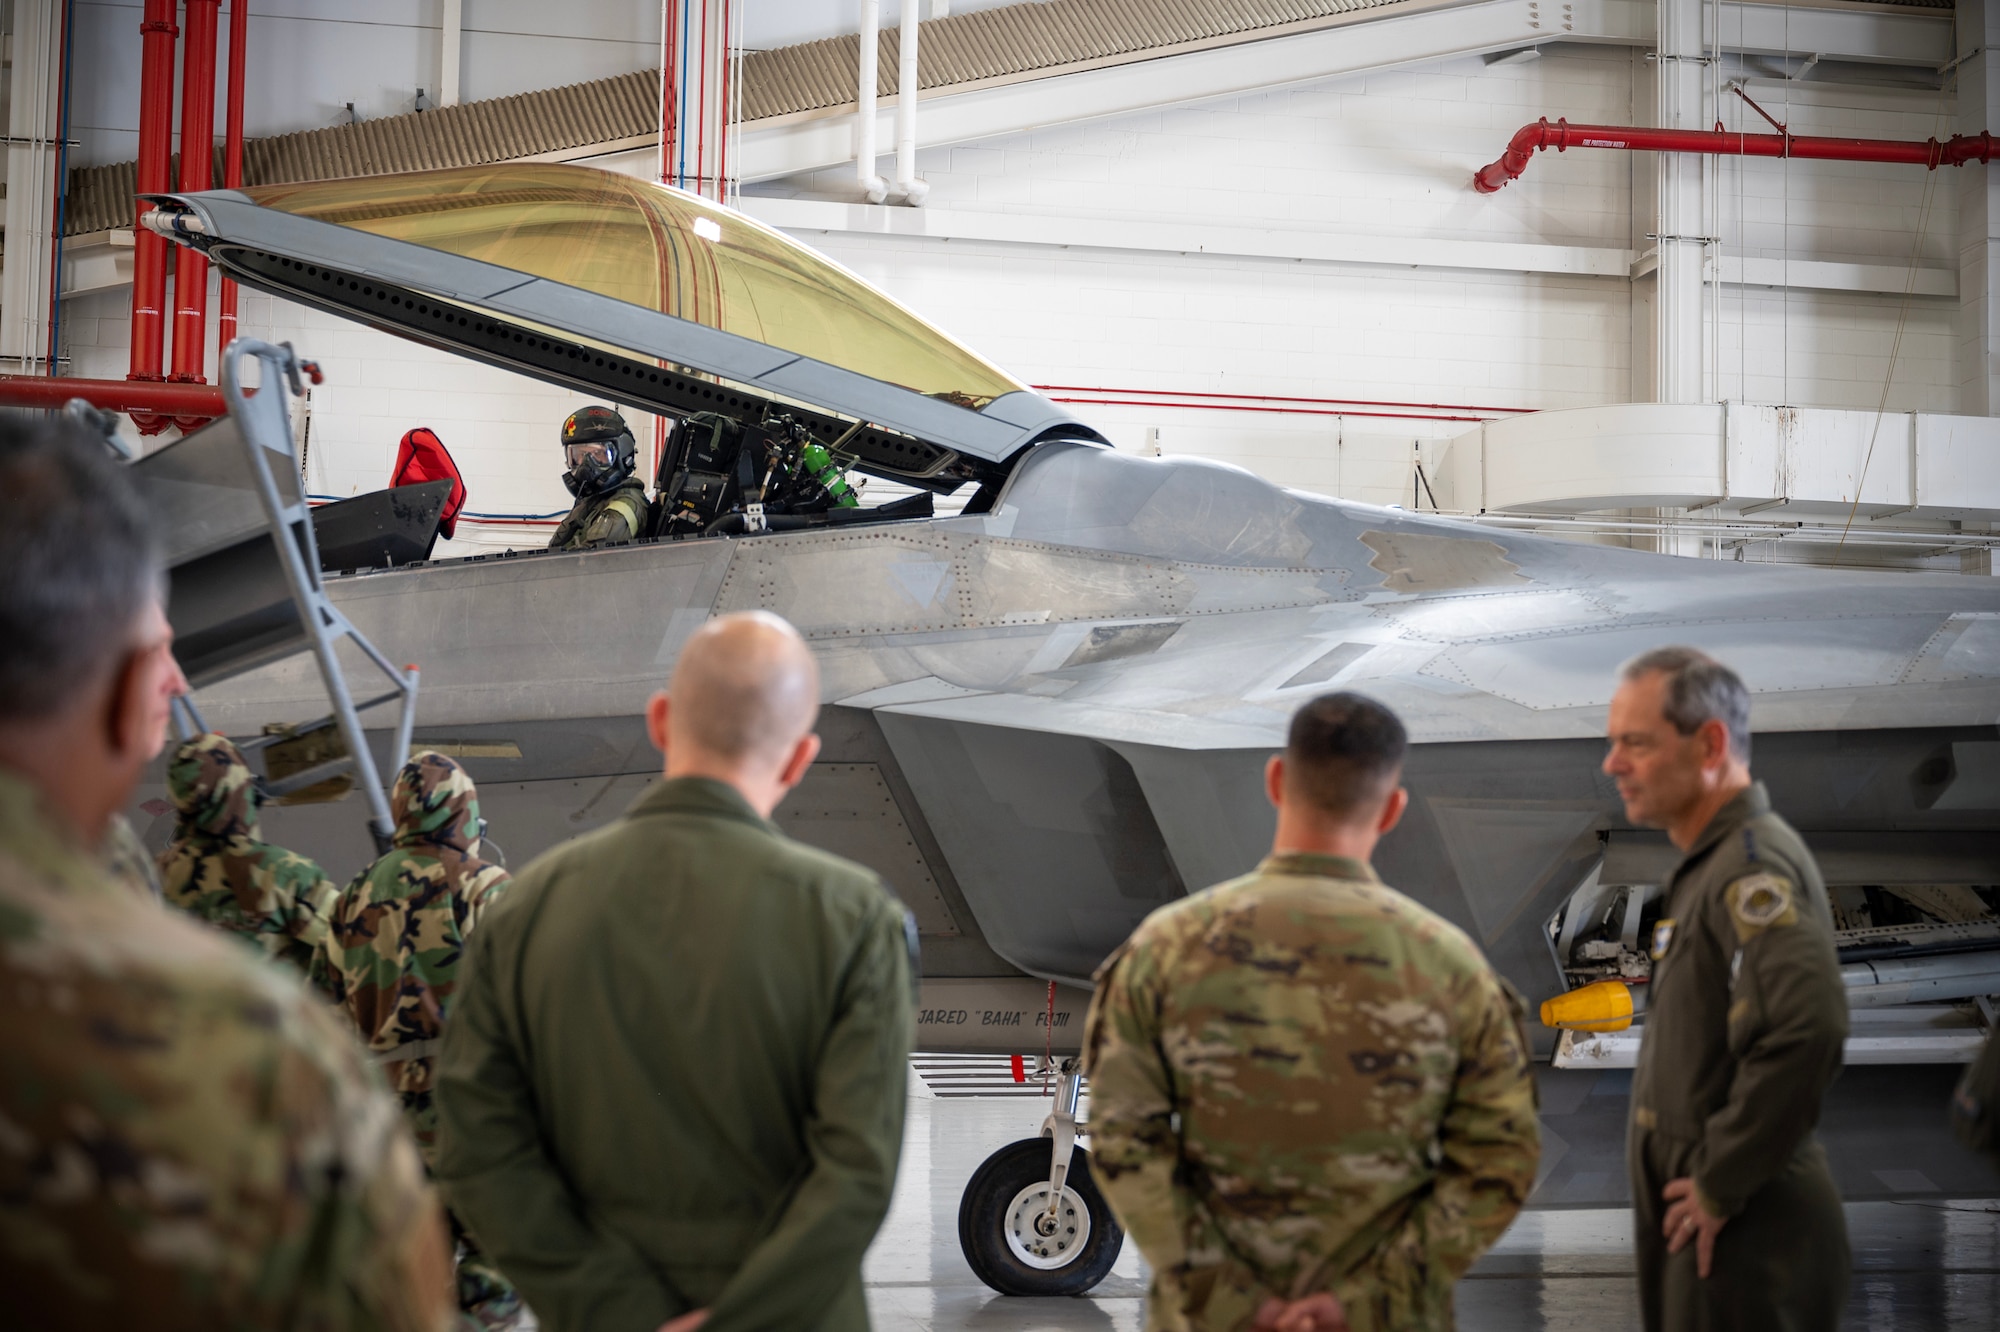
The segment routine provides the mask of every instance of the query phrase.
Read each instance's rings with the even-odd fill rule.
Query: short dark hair
[[[1710,719],[1723,722],[1732,754],[1747,764],[1751,755],[1750,694],[1742,679],[1723,663],[1691,646],[1668,646],[1645,652],[1625,663],[1620,672],[1621,680],[1630,681],[1654,672],[1667,678],[1663,715],[1682,736],[1691,735]]]
[[[68,418],[0,410],[0,720],[31,720],[51,715],[120,657],[149,602],[163,595],[161,547],[151,519],[124,469],[114,462],[104,441]]]
[[[1287,790],[1323,812],[1337,816],[1350,816],[1386,797],[1398,777],[1408,748],[1407,730],[1393,711],[1370,698],[1347,691],[1318,696],[1300,707],[1291,720],[1285,753]]]

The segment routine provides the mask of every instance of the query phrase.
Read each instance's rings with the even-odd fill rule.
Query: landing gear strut
[[[960,1246],[977,1277],[1001,1294],[1029,1296],[1082,1295],[1108,1275],[1122,1247],[1123,1231],[1091,1176],[1088,1152],[1076,1144],[1079,1130],[1076,1113],[1083,1082],[1079,1059],[1067,1058],[1059,1063],[1054,1107],[1038,1136],[1001,1147],[977,1169],[962,1195],[959,1219]]]

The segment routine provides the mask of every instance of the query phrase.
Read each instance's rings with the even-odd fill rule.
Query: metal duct
[[[1846,964],[1841,968],[1850,1008],[1884,1008],[1916,1003],[1939,1003],[2000,994],[2000,950],[1981,951],[1899,959],[1892,958]]]

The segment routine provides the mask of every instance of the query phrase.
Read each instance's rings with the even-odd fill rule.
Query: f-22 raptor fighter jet
[[[925,946],[920,1042],[928,1050],[1074,1055],[1092,969],[1155,907],[1254,866],[1273,832],[1260,773],[1298,703],[1331,689],[1360,689],[1394,706],[1412,730],[1411,814],[1379,851],[1382,876],[1463,927],[1532,1002],[1642,962],[1632,946],[1672,853],[1659,835],[1627,826],[1600,765],[1604,709],[1620,661],[1662,643],[1692,643],[1734,664],[1755,690],[1756,770],[1820,853],[1858,948],[1877,964],[2000,949],[1991,889],[2000,879],[2000,583],[1963,577],[1817,570],[1690,560],[1557,540],[1287,491],[1227,465],[1119,454],[1084,424],[828,261],[770,229],[689,195],[578,167],[522,165],[160,197],[148,225],[203,252],[238,282],[491,364],[684,420],[659,470],[663,518],[651,537],[613,548],[425,562],[326,578],[330,599],[387,654],[423,667],[415,742],[462,755],[515,862],[618,814],[658,769],[640,717],[689,633],[711,614],[760,607],[793,621],[817,651],[825,680],[822,759],[779,816],[793,835],[872,865],[916,914]],[[1077,1081],[1068,1062],[1049,1142],[967,1192],[968,1253],[987,1281],[1020,1293],[1085,1290],[1116,1258],[1116,1225],[1070,1157]],[[229,597],[178,597],[177,622],[208,722],[235,735],[317,711],[318,684],[304,659],[271,663]],[[935,493],[970,493],[961,515],[932,518],[925,498],[877,509],[760,503],[758,475],[786,439],[813,441],[848,469]],[[343,869],[370,853],[350,808],[311,804],[277,811],[274,834]],[[1042,1202],[1066,1190],[1087,1205],[1082,1236],[1036,1233]],[[1950,889],[1963,911],[1924,915],[1915,885]]]

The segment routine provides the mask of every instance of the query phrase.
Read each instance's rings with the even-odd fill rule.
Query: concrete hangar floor
[[[1955,1066],[1849,1067],[1828,1096],[1820,1133],[1847,1204],[1855,1272],[1843,1326],[1858,1332],[2000,1330],[2000,1173],[1957,1145],[1942,1124]],[[1003,1094],[1005,1060],[977,1064],[918,1055],[896,1199],[863,1269],[876,1332],[1141,1332],[1146,1268],[1129,1241],[1111,1275],[1084,1298],[1038,1299],[1000,1296],[979,1282],[960,1253],[956,1219],[965,1182],[990,1152],[1034,1132],[1047,1108],[1037,1084]],[[1461,1332],[1636,1332],[1640,1328],[1623,1157],[1630,1072],[1543,1068],[1539,1074],[1545,1144],[1541,1175],[1527,1211],[1459,1287]]]

